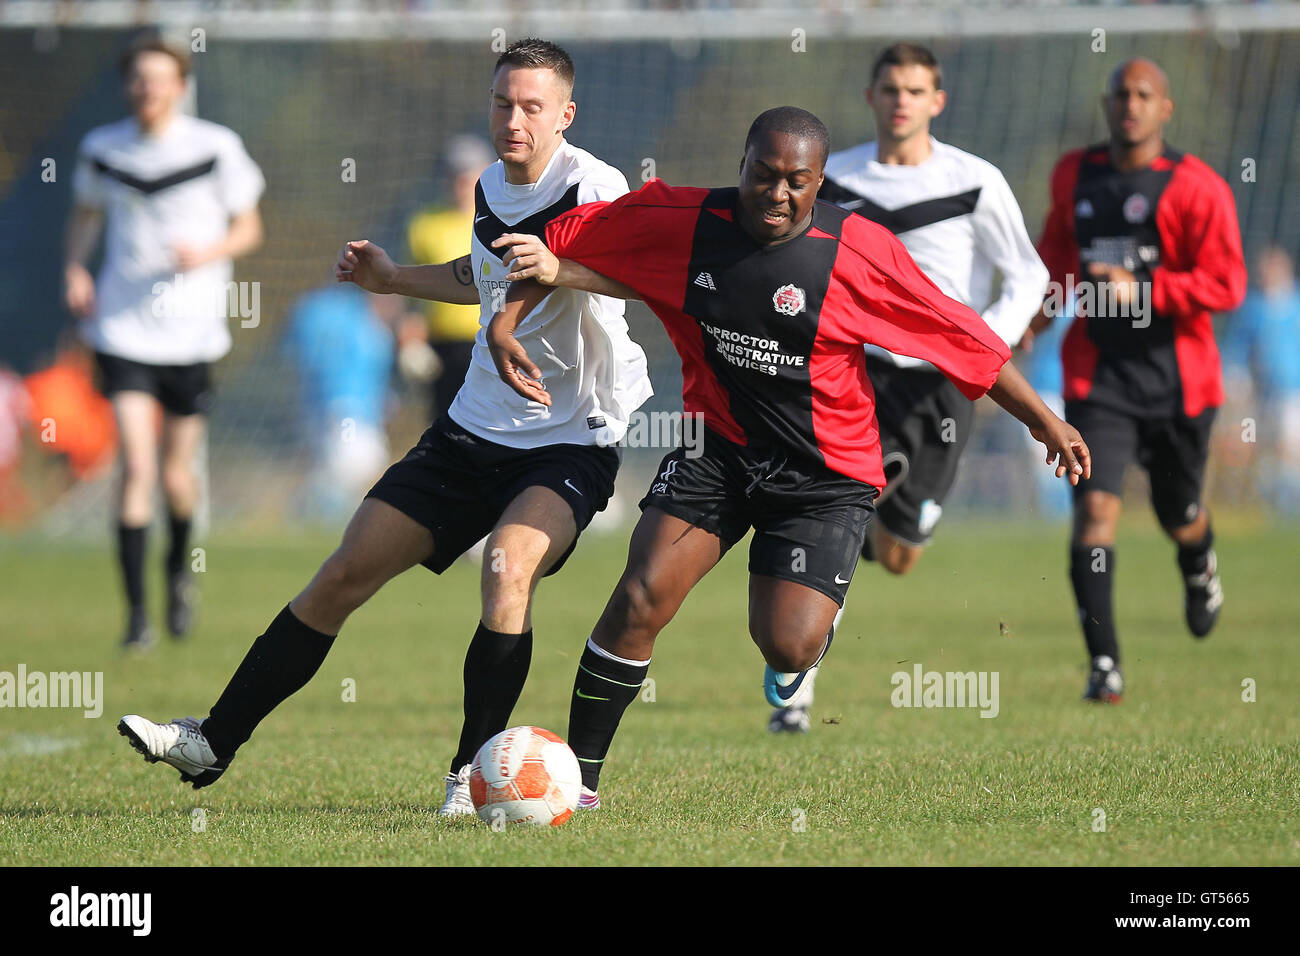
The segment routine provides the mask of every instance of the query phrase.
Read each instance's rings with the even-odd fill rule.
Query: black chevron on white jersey
[[[483,245],[500,257],[505,250],[492,250],[491,243],[507,232],[544,236],[547,224],[553,219],[577,206],[577,199],[580,183],[573,183],[555,203],[512,225],[505,224],[488,205],[481,181],[476,185],[474,234]]]
[[[216,157],[153,179],[145,179],[116,168],[97,158],[92,161],[96,170],[146,195],[151,195],[160,191],[206,175],[214,170],[217,161]]]
[[[817,197],[831,202],[883,226],[896,235],[943,221],[974,213],[983,187],[976,187],[963,193],[931,199],[889,210],[826,177]]]

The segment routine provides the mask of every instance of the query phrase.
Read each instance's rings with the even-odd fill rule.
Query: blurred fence
[[[220,398],[212,423],[213,514],[218,518],[278,513],[311,440],[294,417],[293,375],[276,343],[287,307],[300,293],[325,281],[342,240],[365,235],[398,251],[409,213],[442,195],[436,162],[442,143],[460,132],[484,132],[494,39],[317,39],[309,24],[280,37],[275,30],[213,29],[195,58],[198,115],[236,129],[267,176],[265,247],[237,266],[236,279],[261,283],[261,322],[253,329],[234,323],[235,349],[219,368]],[[1168,70],[1177,107],[1167,140],[1203,158],[1229,181],[1236,197],[1248,253],[1270,242],[1300,250],[1300,29],[1198,28],[1197,22],[1162,34],[1109,30],[1099,51],[1090,13],[1076,30],[1029,33],[982,29],[915,37],[935,48],[944,65],[950,105],[933,125],[936,136],[997,163],[1019,197],[1031,235],[1036,236],[1047,208],[1047,175],[1060,152],[1104,137],[1098,100],[1106,74],[1128,55],[1150,55]],[[634,188],[651,173],[680,184],[720,185],[734,183],[744,132],[756,112],[786,103],[805,106],[826,120],[838,149],[872,137],[872,122],[861,96],[871,58],[882,45],[908,33],[906,24],[875,37],[811,33],[799,38],[801,13],[762,36],[594,39],[573,16],[555,23],[577,65],[577,117],[569,139],[622,169]],[[88,128],[124,115],[115,63],[131,32],[122,28],[9,27],[0,14],[0,266],[0,362],[28,371],[49,356],[59,330],[72,324],[59,302],[60,250],[76,144]],[[953,508],[1021,509],[1033,495],[1030,458],[1012,430],[1000,426],[974,443]],[[648,351],[657,392],[650,410],[680,407],[680,366],[657,322],[639,304],[632,307],[632,328]],[[633,494],[663,450],[629,452],[626,488]],[[980,23],[1024,24],[1019,10],[986,9]],[[55,160],[56,181],[42,182],[42,161]],[[341,166],[355,160],[356,182],[343,181]],[[1130,11],[1105,11],[1111,22]]]

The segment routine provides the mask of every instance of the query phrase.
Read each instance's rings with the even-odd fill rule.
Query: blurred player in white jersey
[[[144,540],[152,519],[161,452],[161,475],[171,533],[165,561],[168,629],[177,639],[190,631],[193,590],[189,573],[189,534],[198,492],[196,461],[212,400],[210,365],[231,350],[228,302],[233,260],[256,250],[263,238],[258,202],[264,188],[263,176],[234,131],[180,112],[189,73],[188,54],[158,39],[148,37],[133,44],[121,61],[132,116],[91,130],[81,143],[73,184],[74,206],[65,241],[65,303],[82,322],[82,334],[96,353],[102,390],[112,401],[119,434],[122,468],[117,508],[118,552],[129,611],[124,646],[143,650],[155,641],[144,604]],[[96,279],[85,267],[103,232],[104,261]]]
[[[118,727],[148,760],[171,763],[196,789],[217,781],[259,722],[315,674],[347,617],[392,578],[419,563],[439,574],[487,534],[482,573],[482,613],[464,662],[464,721],[446,785],[443,815],[474,815],[468,772],[478,748],[505,727],[530,669],[533,638],[531,600],[539,580],[563,566],[582,531],[613,494],[619,443],[632,413],[652,394],[643,351],[628,338],[623,300],[565,288],[550,295],[517,330],[518,338],[543,361],[550,405],[524,399],[499,379],[480,328],[468,374],[454,401],[406,456],[388,469],[360,504],[338,548],[256,642],[203,722],[188,718],[162,725],[131,714]],[[563,138],[574,118],[574,65],[566,52],[545,40],[528,39],[512,44],[496,63],[491,90],[489,127],[498,159],[478,180],[471,253],[443,264],[397,267],[382,249],[366,240],[346,243],[336,266],[336,277],[373,291],[481,306],[481,327],[506,305],[507,271],[491,243],[510,230],[541,232],[550,220],[582,203],[615,199],[628,191],[624,175]],[[622,288],[592,273],[588,289],[615,292]]]
[[[830,155],[820,196],[882,225],[897,235],[922,271],[945,294],[975,309],[998,336],[1013,347],[1041,307],[1049,276],[1026,232],[1022,212],[1001,172],[987,161],[932,138],[929,124],[946,106],[940,65],[928,48],[897,42],[878,55],[865,96],[876,118],[877,139]],[[867,345],[867,373],[874,389],[887,485],[876,505],[876,516],[862,554],[898,576],[912,570],[930,539],[952,486],[973,419],[973,404],[930,363]],[[769,730],[807,732],[813,692],[812,673],[799,685],[795,674],[783,675],[768,668],[765,673],[764,690],[773,709]],[[1000,295],[992,299],[994,272],[1001,276]]]

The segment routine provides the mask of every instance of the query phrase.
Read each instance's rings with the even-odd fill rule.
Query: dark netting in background
[[[294,376],[277,344],[281,323],[294,297],[325,281],[342,240],[366,235],[401,253],[404,222],[412,211],[442,195],[437,160],[442,144],[455,133],[484,131],[493,54],[486,43],[411,41],[330,42],[255,40],[213,35],[195,59],[198,115],[236,129],[267,176],[265,247],[237,266],[236,280],[260,282],[262,323],[246,330],[234,322],[235,351],[220,365],[220,402],[212,421],[211,458],[214,515],[245,516],[263,506],[268,481],[301,463],[304,444],[293,413]],[[1106,54],[1094,54],[1079,36],[924,38],[943,59],[950,100],[934,127],[937,136],[1000,166],[1021,203],[1034,238],[1046,213],[1048,173],[1060,152],[1104,137],[1098,99],[1107,73],[1127,55],[1150,55],[1168,70],[1177,106],[1168,142],[1198,155],[1227,178],[1236,196],[1248,253],[1271,241],[1300,252],[1300,110],[1300,33],[1259,32],[1237,34],[1228,46],[1207,34],[1111,35]],[[578,64],[577,118],[569,139],[622,169],[634,189],[650,173],[681,184],[734,184],[746,127],[757,112],[782,103],[806,107],[826,120],[838,149],[872,137],[872,122],[861,96],[878,43],[810,37],[810,53],[792,53],[788,35],[769,40],[565,42]],[[71,29],[55,33],[0,29],[0,321],[0,361],[26,372],[49,357],[59,331],[72,325],[57,292],[75,146],[87,128],[125,115],[115,66],[126,32]],[[1024,449],[1009,449],[1004,422],[974,444],[959,497],[981,507],[1009,506],[1028,481]],[[657,322],[638,303],[630,313],[633,329],[649,354],[657,393],[648,411],[679,408],[680,366]],[[630,450],[624,485],[632,493],[663,452]],[[56,182],[41,182],[42,160],[56,160]],[[356,182],[342,182],[341,163],[355,159]],[[1243,182],[1242,163],[1254,160],[1254,182]]]

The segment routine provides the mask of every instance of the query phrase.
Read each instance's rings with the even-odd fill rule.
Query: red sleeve
[[[544,242],[557,257],[574,261],[635,290],[646,302],[661,301],[680,309],[685,295],[687,266],[696,223],[707,188],[671,187],[656,177],[635,192],[628,193],[611,202],[595,202],[581,205],[552,220],[546,228]]]
[[[1163,263],[1152,271],[1152,305],[1155,311],[1173,318],[1195,315],[1203,311],[1225,311],[1237,308],[1245,297],[1247,276],[1233,194],[1225,181],[1196,157],[1186,156],[1178,166],[1161,202],[1157,215],[1157,224],[1166,254]]]
[[[1074,232],[1074,194],[1084,150],[1077,150],[1063,156],[1053,170],[1050,181],[1051,206],[1037,247],[1040,256],[1049,271],[1049,279],[1060,288],[1066,288],[1066,277],[1078,268],[1079,252]]]
[[[888,230],[860,216],[848,216],[842,227],[840,252],[833,269],[826,300],[840,307],[824,311],[823,319],[831,319],[824,334],[863,344],[874,344],[895,353],[931,362],[972,401],[988,391],[1011,354],[1007,346],[974,310],[942,293],[915,263],[901,242]]]

